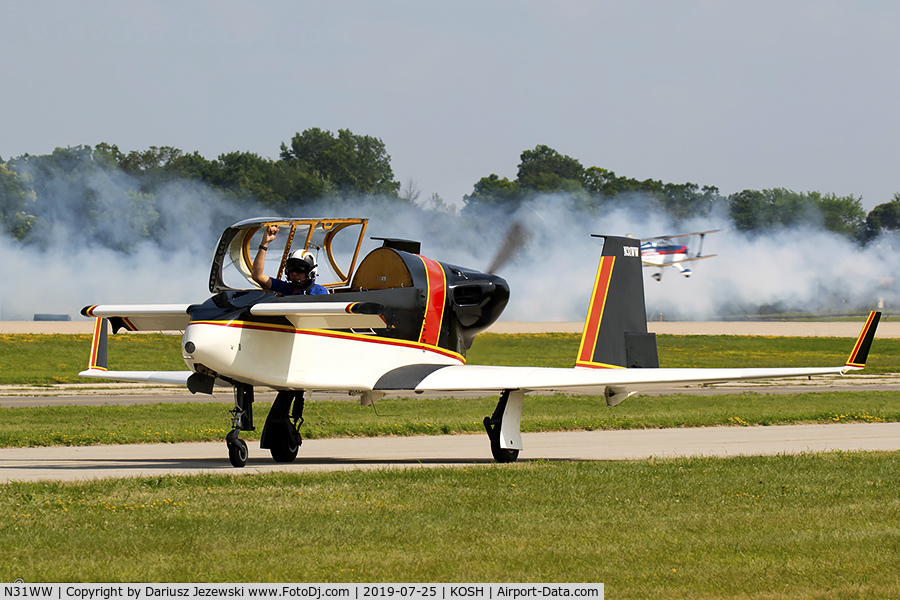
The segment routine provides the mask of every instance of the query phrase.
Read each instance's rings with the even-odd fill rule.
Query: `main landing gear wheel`
[[[297,441],[293,441],[292,436],[287,436],[283,439],[279,441],[278,445],[271,447],[270,452],[274,461],[281,463],[286,463],[293,462],[297,457],[300,445],[299,434],[295,432]]]
[[[515,462],[518,458],[521,441],[519,430],[523,393],[519,391],[504,390],[492,416],[484,418],[483,423],[489,438],[492,456],[499,463],[508,463]],[[503,444],[514,447],[503,448]],[[506,436],[505,441],[502,436]]]
[[[295,460],[303,440],[296,428],[303,423],[304,391],[284,390],[277,394],[265,424],[260,442],[260,447],[270,450],[273,460],[280,463],[287,463]]]
[[[518,458],[519,450],[515,449],[509,449],[501,448],[499,436],[499,426],[497,426],[495,434],[489,430],[488,432],[490,440],[491,452],[496,462],[501,463],[508,463],[515,462]],[[484,417],[485,427],[488,428],[490,419],[489,417]]]

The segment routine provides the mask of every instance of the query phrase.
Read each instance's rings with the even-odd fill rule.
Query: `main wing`
[[[516,367],[465,365],[413,365],[412,367],[435,367],[434,370],[422,369],[417,373],[410,367],[402,367],[384,375],[375,386],[375,390],[409,390],[417,393],[428,391],[448,392],[471,391],[498,392],[506,390],[519,390],[524,392],[547,391],[604,395],[611,407],[635,393],[676,388],[693,384],[706,384],[819,375],[839,375],[848,370],[860,367],[768,368],[724,369],[706,368],[607,369]]]
[[[129,331],[165,331],[184,330],[190,322],[189,304],[148,304],[146,305],[94,305],[83,308],[81,312],[84,316],[110,319],[114,333],[123,328]]]
[[[329,329],[377,329],[387,327],[383,315],[384,309],[380,304],[368,302],[273,302],[256,304],[250,307],[250,314],[261,316],[284,316],[298,329],[322,328]]]
[[[396,369],[384,375],[375,386],[375,390],[408,390],[416,392],[434,391],[449,392],[466,390],[492,392],[515,390],[524,392],[549,391],[592,394],[603,394],[611,407],[635,393],[674,388],[694,384],[704,384],[823,375],[841,375],[846,372],[863,368],[881,315],[873,310],[864,326],[845,365],[832,367],[752,368],[558,368],[518,367],[463,365],[413,365]]]
[[[642,242],[659,241],[669,240],[673,239],[697,236],[703,236],[721,231],[717,229],[715,230],[711,230],[700,232],[696,232],[684,234],[670,235],[661,236],[646,238],[641,239]]]

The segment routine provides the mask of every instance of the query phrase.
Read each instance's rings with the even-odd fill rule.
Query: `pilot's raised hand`
[[[279,229],[278,225],[268,225],[263,233],[262,240],[262,245],[266,246],[275,239],[278,233]]]

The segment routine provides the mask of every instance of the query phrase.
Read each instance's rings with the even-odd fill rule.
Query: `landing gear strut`
[[[521,414],[524,396],[524,392],[517,390],[505,390],[502,394],[492,417],[485,417],[483,422],[490,441],[492,455],[496,461],[501,463],[516,462],[519,452],[523,447],[520,431]]]
[[[232,429],[226,437],[226,442],[229,453],[229,460],[234,467],[240,468],[245,466],[248,458],[248,449],[246,443],[238,437],[241,431],[254,431],[252,406],[254,399],[254,390],[252,385],[236,383],[234,387],[234,407],[231,412],[232,416]]]
[[[273,458],[277,462],[293,462],[303,441],[296,427],[303,424],[304,391],[280,391],[277,395],[265,423],[259,447],[269,449]]]

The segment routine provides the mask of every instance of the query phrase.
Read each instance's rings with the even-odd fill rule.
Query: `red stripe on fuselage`
[[[419,255],[426,269],[428,287],[426,308],[419,340],[420,343],[437,346],[439,341],[446,299],[446,277],[442,266],[438,262]]]

